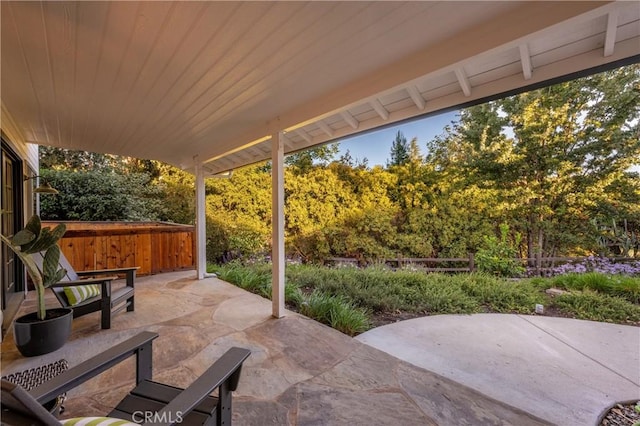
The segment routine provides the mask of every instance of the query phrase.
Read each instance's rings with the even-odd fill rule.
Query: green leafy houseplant
[[[42,228],[39,216],[35,215],[30,219],[25,228],[17,233],[11,238],[0,234],[1,239],[20,259],[26,267],[29,275],[34,284],[37,296],[37,319],[42,321],[46,318],[45,295],[45,289],[61,280],[66,273],[65,269],[58,269],[60,254],[60,250],[57,244],[58,240],[64,235],[66,228],[65,224],[60,224],[53,229],[47,228]],[[42,270],[41,272],[31,254],[45,252]]]

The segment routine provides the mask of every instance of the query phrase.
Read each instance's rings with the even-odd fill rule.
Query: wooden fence
[[[377,262],[397,268],[401,268],[407,266],[415,266],[425,272],[472,272],[476,270],[474,253],[469,253],[468,258],[411,258],[401,257],[389,259],[382,259]],[[350,258],[333,257],[327,259],[325,264],[338,265],[342,265],[365,266],[359,259]],[[444,263],[446,266],[437,266]],[[452,266],[456,264],[459,266]]]
[[[77,271],[139,266],[138,275],[145,275],[195,268],[195,239],[193,226],[158,222],[109,222],[43,221],[43,226],[54,226],[59,223],[65,223],[67,230],[60,243],[61,250]]]

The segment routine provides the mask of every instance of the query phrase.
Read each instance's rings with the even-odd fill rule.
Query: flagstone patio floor
[[[62,349],[40,357],[24,358],[16,351],[10,331],[2,343],[2,375],[65,358],[72,366],[141,331],[147,330],[160,333],[153,345],[154,379],[185,388],[231,346],[250,348],[251,355],[244,365],[238,390],[234,393],[233,420],[236,425],[452,425],[536,425],[548,423],[531,415],[436,374],[407,363],[296,313],[288,311],[284,318],[276,319],[271,316],[271,302],[216,278],[197,280],[193,270],[137,278],[135,311],[118,313],[113,319],[111,330],[101,330],[99,312],[74,320],[72,337]],[[93,379],[71,392],[65,405],[64,418],[106,414],[129,390],[135,379],[133,361],[129,360]],[[34,309],[34,292],[30,292],[21,310],[26,313]],[[48,300],[48,306],[56,306],[54,298]]]

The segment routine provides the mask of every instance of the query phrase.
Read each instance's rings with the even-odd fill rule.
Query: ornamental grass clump
[[[364,332],[370,328],[370,324],[366,313],[341,296],[332,296],[317,290],[307,297],[300,306],[300,313],[330,326],[335,329],[351,336]]]
[[[538,279],[538,281],[547,282],[554,287],[566,290],[591,290],[607,295],[621,297],[632,303],[640,304],[640,277],[634,277],[623,275],[610,275],[598,272],[590,272],[581,274],[573,273],[566,274],[547,279]]]

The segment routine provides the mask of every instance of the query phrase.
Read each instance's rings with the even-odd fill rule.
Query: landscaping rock
[[[550,288],[545,290],[545,293],[550,295],[553,296],[557,296],[569,293],[570,292],[561,289],[555,288]]]
[[[635,409],[636,403],[619,403],[611,408],[599,424],[599,426],[617,426],[619,425],[630,426],[640,421],[640,414]]]

